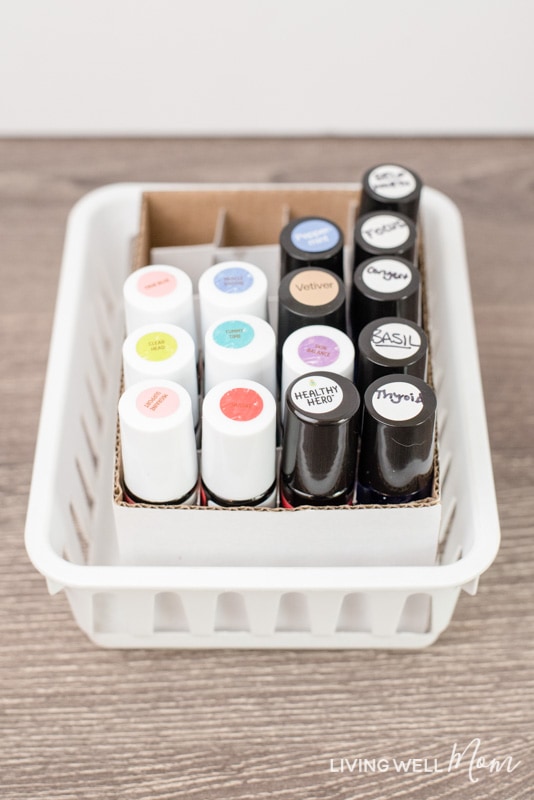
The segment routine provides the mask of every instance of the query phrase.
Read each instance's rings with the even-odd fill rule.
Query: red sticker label
[[[225,393],[220,400],[220,408],[223,414],[228,418],[235,421],[249,421],[254,419],[260,415],[263,409],[263,401],[260,395],[255,391],[251,389],[241,388],[236,388]]]

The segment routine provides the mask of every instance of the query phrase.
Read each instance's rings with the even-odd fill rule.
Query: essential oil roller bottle
[[[395,211],[403,214],[414,222],[417,220],[422,184],[420,177],[412,170],[397,164],[379,164],[367,170],[362,179],[362,188],[359,215],[363,215],[374,211]]]
[[[288,509],[304,505],[321,506],[335,506],[353,503],[358,441],[360,399],[357,390],[352,382],[343,376],[321,371],[308,373],[298,378],[289,385],[286,395],[285,421],[281,465],[281,504]]]
[[[428,353],[428,339],[422,328],[408,320],[395,317],[385,317],[370,323],[361,331],[358,342],[358,351],[355,382],[362,398],[370,384],[378,378],[388,374],[400,374],[413,375],[426,381]]]
[[[421,282],[419,273],[413,264],[402,258],[380,257],[366,260],[359,265],[354,274],[350,303],[350,315],[352,338],[357,347],[359,332],[371,321],[382,317],[397,316],[411,320],[417,324],[421,324]]]
[[[252,380],[234,379],[218,383],[205,396],[202,409],[201,496],[203,505],[229,508],[238,506],[273,507],[276,503],[276,403],[272,394],[262,385]]]
[[[432,493],[433,463],[435,443],[436,397],[431,387],[419,378],[405,375],[387,375],[373,382],[365,391],[361,439],[361,449],[358,470],[357,502],[365,504],[390,504],[407,503],[427,497]]]
[[[358,216],[354,228],[354,270],[364,261],[370,258],[379,256],[402,257],[415,265],[416,259],[417,229],[414,222],[404,215],[393,211],[380,211]]]
[[[209,268],[201,275],[198,285],[201,331],[201,343],[203,344],[207,330],[213,323],[231,315],[238,315],[245,314],[267,319],[267,299],[268,285],[265,273],[257,266],[246,262],[234,261],[229,261],[217,264]]]
[[[330,326],[320,325],[310,325],[293,332],[286,340],[283,347],[282,360],[281,391],[280,389],[282,420],[285,414],[285,394],[290,383],[298,377],[316,369],[324,370],[347,377],[352,380],[354,376],[355,354],[355,348],[350,338],[343,332]]]
[[[336,274],[328,270],[313,267],[295,270],[287,274],[282,280],[279,287],[278,331],[277,342],[277,352],[278,374],[280,376],[283,345],[288,336],[296,330],[308,325],[328,325],[346,332],[346,294],[343,282]]]
[[[193,287],[191,279],[183,270],[167,265],[149,265],[136,270],[128,276],[124,284],[123,293],[127,335],[143,325],[159,323],[169,323],[185,329],[191,336],[195,344],[195,350],[198,350],[193,294]]]
[[[331,270],[343,280],[343,252],[344,238],[341,229],[333,222],[327,219],[319,217],[306,217],[294,220],[284,227],[280,235],[281,259],[281,277],[285,276],[289,272],[295,269],[314,266]]]
[[[162,380],[148,380],[133,384],[121,396],[118,406],[120,430],[122,471],[126,501],[155,504],[194,505],[197,499],[198,465],[191,399],[188,391],[182,386],[172,381]]]

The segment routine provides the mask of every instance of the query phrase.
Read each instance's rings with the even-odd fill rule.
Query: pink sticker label
[[[143,274],[139,279],[137,283],[138,292],[147,296],[155,298],[162,297],[171,293],[176,289],[177,283],[176,279],[173,275],[161,270],[155,270]]]
[[[142,414],[147,417],[155,419],[160,419],[172,415],[179,407],[180,403],[180,399],[178,394],[172,390],[165,387],[154,386],[144,390],[138,395],[136,403],[137,410]]]
[[[298,347],[298,353],[299,357],[303,362],[311,367],[322,368],[330,365],[336,362],[340,355],[339,347],[333,339],[323,336],[312,336],[303,340]]]

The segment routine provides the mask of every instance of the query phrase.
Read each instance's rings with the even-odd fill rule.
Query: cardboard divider
[[[225,509],[126,503],[122,491],[119,441],[117,439],[114,494],[114,511],[121,564],[254,565],[429,565],[435,563],[441,512],[439,496],[439,464],[436,452],[433,493],[430,498],[401,506],[354,506],[288,509]],[[134,269],[153,263],[163,263],[180,267],[188,272],[196,289],[200,275],[212,264],[228,260],[250,261],[265,270],[269,284],[270,323],[276,328],[277,300],[280,266],[278,237],[281,229],[290,219],[315,215],[334,220],[343,231],[345,238],[345,271],[347,283],[351,278],[353,226],[359,203],[359,193],[352,189],[286,189],[273,186],[258,188],[147,192],[143,196],[139,236],[136,243],[133,264]],[[420,268],[424,271],[424,255],[420,249]],[[426,302],[423,317],[427,321]]]

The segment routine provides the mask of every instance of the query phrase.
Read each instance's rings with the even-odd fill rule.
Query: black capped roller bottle
[[[360,331],[371,321],[385,316],[396,316],[411,320],[417,324],[421,324],[421,282],[419,272],[409,261],[401,258],[381,257],[368,259],[359,265],[354,274],[350,302],[350,318],[352,337],[356,347]]]
[[[305,268],[292,271],[283,278],[279,287],[278,329],[277,342],[278,374],[280,374],[283,345],[290,334],[306,325],[327,325],[346,332],[346,294],[343,282],[336,274],[328,270],[317,268]]]
[[[281,273],[282,277],[292,270],[305,267],[315,266],[331,270],[343,280],[343,251],[344,239],[342,231],[337,224],[330,220],[320,217],[304,217],[292,221],[282,229],[280,236],[281,260]]]
[[[334,506],[352,504],[354,498],[355,476],[357,458],[360,402],[359,394],[353,383],[345,377],[324,371],[308,373],[298,378],[289,385],[286,395],[285,422],[281,463],[281,503],[283,507],[292,508],[303,505],[322,506]]]
[[[363,215],[375,211],[394,211],[402,213],[416,223],[418,213],[422,184],[420,177],[412,170],[400,165],[387,163],[374,166],[365,172],[362,181],[362,188],[359,214]]]
[[[412,375],[426,381],[428,354],[428,339],[423,329],[410,320],[396,317],[386,317],[371,322],[361,331],[358,341],[358,350],[355,383],[362,398],[368,386],[380,377],[390,374],[401,374]]]
[[[374,381],[365,391],[361,439],[361,448],[358,471],[357,502],[363,504],[396,504],[413,502],[430,496],[432,492],[436,421],[436,397],[431,387],[419,378],[405,375],[388,375]]]
[[[380,256],[402,257],[415,265],[417,254],[417,231],[415,223],[405,215],[392,211],[379,211],[370,213],[357,217],[354,228],[354,270],[364,261],[370,258]]]

